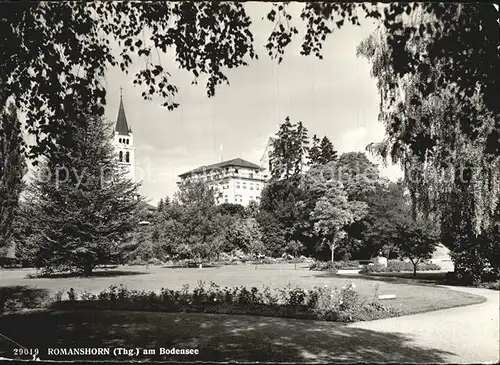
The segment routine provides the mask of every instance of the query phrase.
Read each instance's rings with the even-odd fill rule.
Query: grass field
[[[82,310],[71,311],[42,310],[0,316],[0,357],[17,358],[14,354],[19,345],[40,350],[39,357],[43,360],[99,360],[220,361],[336,362],[380,362],[443,363],[450,353],[417,345],[412,337],[397,332],[385,333],[347,326],[341,323],[236,315],[218,315],[191,313],[169,313],[130,311]],[[19,292],[28,302],[42,295],[72,288],[78,293],[84,290],[96,293],[112,285],[122,284],[131,289],[156,291],[162,288],[181,288],[184,283],[196,287],[198,280],[213,281],[221,286],[257,286],[282,287],[288,284],[311,288],[317,285],[340,286],[353,282],[362,298],[371,298],[378,285],[378,294],[395,294],[397,298],[385,303],[400,308],[407,314],[484,302],[484,298],[434,285],[426,276],[422,282],[411,278],[378,277],[353,274],[330,276],[308,270],[306,265],[283,264],[254,266],[244,265],[197,269],[150,267],[124,267],[97,273],[94,278],[25,278],[32,270],[0,270],[0,295]],[[127,348],[154,349],[156,353],[142,352],[137,356],[118,355],[94,356],[53,356],[48,353],[48,348]],[[200,355],[160,355],[159,348],[198,349]]]
[[[373,298],[377,290],[377,294],[396,294],[396,299],[384,301],[388,305],[400,308],[403,312],[408,314],[477,303],[483,301],[482,297],[454,291],[428,283],[420,283],[410,278],[400,279],[362,276],[355,274],[345,276],[339,275],[330,277],[321,272],[308,271],[307,265],[298,264],[296,271],[293,264],[275,264],[273,265],[237,265],[207,268],[191,268],[137,267],[122,267],[97,273],[93,278],[41,278],[29,279],[25,277],[34,270],[22,269],[0,270],[0,284],[4,289],[19,286],[27,292],[31,290],[44,291],[52,294],[60,290],[66,291],[73,287],[77,294],[85,290],[96,294],[112,285],[124,285],[130,289],[150,291],[158,291],[162,288],[180,289],[184,284],[189,284],[191,288],[197,286],[199,280],[203,280],[208,285],[211,280],[222,287],[247,286],[278,288],[289,284],[307,289],[317,286],[324,285],[340,287],[352,282],[363,299]]]
[[[173,361],[182,363],[197,361],[201,363],[217,361],[266,362],[314,362],[333,363],[346,362],[443,363],[447,354],[443,351],[416,345],[411,337],[398,333],[379,333],[375,331],[349,327],[338,323],[303,320],[284,320],[280,318],[179,313],[132,312],[120,311],[82,311],[69,312],[54,311],[0,316],[0,327],[3,333],[28,348],[39,348],[41,359],[99,361],[109,360],[116,361]],[[103,356],[50,356],[48,348],[74,348],[127,348],[154,349],[156,353],[141,354],[137,356],[115,356],[111,354]],[[199,349],[199,355],[160,355],[160,348]],[[12,358],[16,345],[0,337],[0,356]]]

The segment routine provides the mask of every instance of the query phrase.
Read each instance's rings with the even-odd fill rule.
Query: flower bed
[[[398,260],[389,260],[386,266],[378,264],[368,265],[364,267],[359,272],[363,274],[365,273],[384,272],[396,272],[409,271],[413,272],[414,268],[412,263]],[[417,271],[431,271],[440,270],[441,268],[440,266],[433,263],[419,263],[417,266]]]
[[[221,288],[212,282],[207,289],[201,281],[191,292],[186,284],[181,290],[162,289],[160,293],[130,290],[123,286],[118,287],[114,286],[98,294],[83,293],[79,296],[73,291],[67,292],[68,299],[64,301],[60,294],[50,308],[55,309],[98,309],[179,312],[213,313],[224,314],[238,314],[309,319],[344,322],[350,322],[377,319],[391,317],[401,314],[399,310],[385,306],[375,301],[360,301],[354,283],[341,288],[316,287],[310,290],[289,286],[279,289],[270,290],[267,286],[260,289],[253,287],[249,289],[243,286],[232,288]]]

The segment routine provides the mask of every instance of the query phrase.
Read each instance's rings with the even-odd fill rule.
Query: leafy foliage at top
[[[228,69],[247,65],[249,60],[256,58],[250,26],[251,22],[243,4],[238,2],[132,2],[0,2],[0,51],[2,60],[0,64],[0,106],[11,96],[18,107],[27,112],[28,129],[37,136],[37,144],[30,150],[34,156],[49,151],[54,147],[52,136],[62,135],[69,144],[68,121],[75,120],[74,94],[80,94],[85,105],[92,105],[92,114],[102,114],[106,94],[102,81],[107,66],[117,66],[127,72],[136,56],[144,60],[145,66],[135,76],[134,82],[144,88],[143,97],[149,99],[156,94],[163,99],[163,105],[170,109],[178,106],[175,97],[178,91],[161,59],[162,54],[173,52],[178,67],[192,73],[195,79],[202,76],[206,79],[207,95],[213,96],[217,85],[228,82],[226,74]],[[498,87],[498,28],[499,10],[491,4],[396,3],[383,7],[376,5],[349,3],[310,2],[303,5],[300,20],[306,27],[300,54],[322,58],[322,48],[328,36],[349,23],[359,25],[363,17],[376,20],[386,32],[387,62],[398,77],[422,75],[418,88],[423,99],[437,88],[454,82],[458,94],[465,100],[479,90],[487,110],[498,115],[497,91]],[[286,48],[299,33],[299,27],[288,8],[290,3],[274,3],[265,18],[275,24],[266,44],[269,55],[281,62]],[[498,131],[493,130],[487,136],[486,152],[493,157],[499,154]],[[423,156],[432,147],[417,139],[405,141]],[[405,19],[428,13],[428,21],[417,26],[406,26]],[[442,63],[443,71],[440,75],[433,73],[428,65]],[[411,44],[426,39],[425,52]],[[390,89],[397,90],[397,82],[387,84]],[[113,42],[119,43],[118,51],[113,53]],[[475,132],[465,130],[471,137]]]
[[[49,152],[54,148],[54,136],[62,137],[59,143],[71,144],[70,121],[76,120],[75,94],[80,96],[84,105],[92,105],[91,114],[102,116],[106,93],[102,80],[108,67],[119,65],[124,72],[130,68],[134,55],[145,59],[145,67],[135,75],[134,83],[144,86],[143,98],[149,99],[154,95],[160,96],[164,101],[163,105],[171,110],[179,105],[173,100],[178,91],[160,57],[160,51],[173,50],[179,67],[192,73],[195,78],[206,74],[208,96],[214,95],[216,86],[227,81],[226,69],[246,65],[248,60],[256,57],[253,48],[253,37],[249,29],[250,20],[241,3],[223,2],[175,2],[171,3],[129,2],[1,2],[0,7],[0,49],[1,55],[0,70],[0,105],[4,105],[8,98],[12,96],[18,106],[26,112],[29,130],[37,136],[37,144],[30,150],[33,155]],[[113,52],[113,40],[118,42],[118,55]]]

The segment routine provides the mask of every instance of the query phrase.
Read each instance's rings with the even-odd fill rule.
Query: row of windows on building
[[[246,182],[241,183],[237,181],[235,185],[236,189],[242,189],[240,188],[247,189],[247,187]],[[250,190],[258,190],[260,189],[260,185],[257,183],[255,184],[255,188],[252,181],[251,183],[250,181],[248,188]],[[223,190],[224,189],[229,189],[229,184],[226,184],[222,185]]]
[[[253,197],[250,196],[249,199],[251,201],[256,201],[260,200],[260,198],[259,196]],[[235,198],[235,202],[243,202],[242,197],[240,196],[236,196]],[[227,203],[228,203],[228,197],[226,194],[224,197],[224,202]]]
[[[129,144],[129,139],[127,138],[119,138],[119,143]]]
[[[213,180],[217,180],[221,178],[221,175],[217,174],[217,175],[210,176],[212,175],[207,175],[206,178],[208,181]],[[249,173],[247,174],[241,174],[241,177],[247,177],[253,179],[258,177],[253,174],[255,173]],[[237,171],[234,173],[238,173]],[[200,176],[202,176],[201,174]]]
[[[208,170],[200,172],[198,173],[201,175],[218,175],[223,172],[229,173],[230,172],[239,173],[239,169],[237,168],[229,169],[231,168],[225,168],[223,171],[222,169],[216,170]],[[259,173],[259,170],[255,170],[251,173]]]
[[[245,185],[239,186],[241,185],[236,185],[236,189],[241,189],[239,188],[246,189],[247,189],[247,186]],[[253,186],[249,186],[248,189],[250,190],[254,190],[254,187]],[[257,186],[256,185],[255,190],[259,190],[259,186]]]
[[[124,156],[123,151],[119,151],[119,161],[122,162],[128,162],[126,163],[130,162],[130,153],[127,151]]]

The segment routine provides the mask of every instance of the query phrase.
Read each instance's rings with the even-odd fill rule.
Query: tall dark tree
[[[281,125],[272,144],[272,150],[270,156],[270,160],[272,168],[271,175],[272,179],[277,180],[282,179],[289,180],[287,179],[297,180],[302,174],[305,166],[308,153],[308,142],[307,130],[301,122],[295,123],[291,123],[288,116]]]
[[[216,212],[215,200],[213,189],[203,182],[194,181],[192,182],[187,182],[180,186],[174,197],[174,202],[168,210],[167,220],[162,228],[166,238],[165,243],[170,247],[169,252],[179,258],[194,258],[199,260],[206,259],[218,254],[222,248],[219,244],[220,221],[222,214]]]
[[[12,238],[14,231],[14,224],[18,211],[20,195],[23,189],[23,177],[25,170],[25,161],[23,157],[23,149],[24,143],[21,131],[21,125],[18,118],[17,108],[12,103],[0,113],[0,256],[8,253],[10,257],[13,252],[2,252],[5,251],[12,251],[14,248]]]
[[[138,185],[125,178],[125,173],[118,164],[111,141],[111,129],[100,118],[82,114],[81,118],[75,122],[78,126],[73,135],[73,143],[71,148],[61,147],[44,160],[37,170],[35,178],[30,184],[28,191],[30,204],[25,218],[33,227],[38,239],[38,248],[36,265],[45,271],[64,270],[77,271],[89,276],[97,265],[120,262],[128,247],[128,241],[130,234],[138,224],[142,200],[137,193]]]
[[[288,231],[284,225],[276,218],[272,212],[261,210],[257,216],[256,219],[259,225],[262,235],[262,240],[265,252],[274,257],[280,256],[285,250],[287,243],[287,235]]]
[[[324,165],[325,164],[329,162],[334,161],[337,159],[337,152],[334,148],[333,143],[327,138],[329,137],[324,136],[321,141],[321,146],[320,144],[321,152],[321,161]]]
[[[385,183],[377,184],[374,191],[367,196],[368,212],[366,217],[362,220],[358,226],[355,225],[347,231],[350,235],[361,239],[362,244],[355,248],[352,256],[362,259],[367,259],[375,256],[378,252],[382,252],[385,257],[394,258],[398,257],[396,246],[396,223],[399,216],[410,214],[407,208],[408,201],[404,194],[404,186],[402,182],[394,182],[386,181]]]
[[[291,240],[296,238],[300,213],[300,208],[297,204],[302,198],[303,193],[299,185],[288,180],[270,181],[265,187],[262,192],[260,207],[260,212],[266,214],[261,214],[259,221],[262,227],[273,225],[269,230],[273,231],[274,239],[274,245],[280,244],[285,244]],[[286,248],[283,245],[282,247],[273,249],[275,253]],[[279,240],[275,238],[278,235],[282,236]],[[268,217],[262,220],[262,216]],[[274,219],[269,219],[271,215]]]
[[[157,206],[157,210],[160,214],[162,212],[164,207],[164,203],[163,199],[160,199]]]
[[[314,134],[312,141],[312,145],[309,150],[309,162],[312,166],[328,164],[327,163],[338,159],[337,152],[334,148],[333,143],[325,135],[321,140]]]

